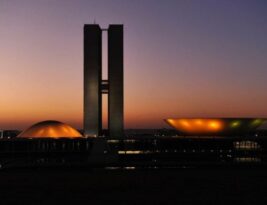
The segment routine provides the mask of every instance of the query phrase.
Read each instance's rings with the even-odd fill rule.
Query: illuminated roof
[[[33,125],[27,129],[25,130],[16,137],[21,138],[67,138],[79,138],[83,136],[77,131],[77,130],[66,124],[56,121],[43,121]]]
[[[264,123],[265,123],[267,119],[259,118],[178,118],[176,119],[170,118],[165,120],[167,123],[178,131],[183,134],[190,135],[221,135],[242,134],[250,132],[255,130]]]

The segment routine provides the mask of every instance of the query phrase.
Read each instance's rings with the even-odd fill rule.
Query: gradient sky
[[[267,0],[249,0],[113,0],[0,0],[0,128],[9,129],[23,129],[38,121],[50,119],[63,121],[81,129],[83,116],[83,25],[95,22],[105,28],[110,24],[124,24],[125,70],[125,128],[156,128],[167,127],[162,119],[170,117],[267,117]]]

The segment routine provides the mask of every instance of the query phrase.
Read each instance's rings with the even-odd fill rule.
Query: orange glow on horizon
[[[139,1],[127,1],[119,6],[112,1],[69,1],[59,6],[59,1],[15,1],[1,0],[0,5],[0,20],[2,27],[0,34],[1,43],[0,54],[0,91],[1,95],[0,104],[0,130],[23,130],[31,124],[48,119],[57,119],[79,129],[83,129],[83,66],[84,62],[83,47],[83,24],[90,23],[90,19],[95,18],[102,28],[107,28],[110,23],[124,23],[123,55],[124,77],[124,129],[159,129],[168,127],[163,120],[167,118],[208,118],[212,116],[227,117],[254,117],[267,118],[267,95],[266,90],[267,84],[266,53],[267,47],[266,38],[267,28],[261,23],[266,21],[265,7],[266,1],[252,1],[241,6],[239,1],[231,1],[202,4],[197,1],[157,1],[157,3],[142,3],[142,8]],[[101,64],[104,79],[108,78],[108,35],[105,31],[103,35]],[[199,127],[204,126],[205,122],[198,119],[193,125],[183,122],[186,127]],[[107,118],[108,112],[103,111],[103,128],[107,128]],[[210,124],[210,129],[219,129],[221,125]],[[239,123],[231,125],[238,129]],[[102,107],[107,107],[105,99]],[[139,12],[139,17],[133,15]],[[213,15],[217,18],[207,18]]]

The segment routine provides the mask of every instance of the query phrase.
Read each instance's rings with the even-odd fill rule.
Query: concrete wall
[[[84,28],[84,136],[97,136],[101,134],[102,124],[102,107],[101,86],[102,64],[102,33],[101,28],[97,25],[85,25]]]
[[[108,31],[108,67],[109,89],[109,97],[108,101],[109,117],[109,124],[108,122],[109,130],[109,134],[111,138],[118,138],[123,137],[123,79],[123,25],[110,25]]]

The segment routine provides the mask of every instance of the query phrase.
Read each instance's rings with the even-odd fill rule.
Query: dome
[[[175,118],[170,118],[165,120],[170,126],[174,128],[181,133],[187,135],[233,135],[244,134],[248,133],[253,132],[267,120],[263,118]]]
[[[53,139],[62,138],[78,138],[83,137],[77,130],[70,126],[61,122],[55,121],[43,121],[35,124],[25,130],[16,137],[21,138],[55,138]]]

